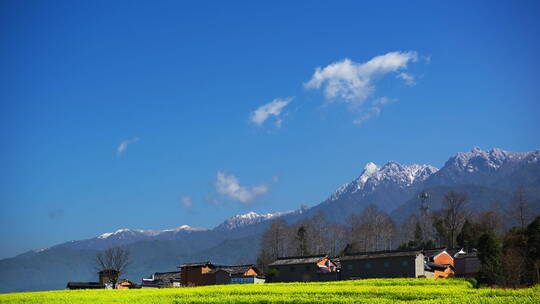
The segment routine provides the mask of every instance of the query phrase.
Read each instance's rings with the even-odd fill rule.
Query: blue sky
[[[0,162],[0,258],[74,239],[88,238],[121,228],[164,229],[184,225],[212,228],[231,215],[248,212],[276,212],[319,203],[340,185],[359,175],[366,162],[382,164],[390,160],[441,166],[450,155],[478,146],[486,150],[495,147],[516,151],[539,149],[540,51],[540,3],[536,1],[372,1],[331,2],[253,1],[209,2],[151,1],[1,1],[0,6],[0,135],[2,142]]]

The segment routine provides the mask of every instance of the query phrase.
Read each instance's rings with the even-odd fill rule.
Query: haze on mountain
[[[466,194],[469,198],[471,208],[475,210],[502,209],[508,208],[511,201],[512,194],[518,187],[526,191],[529,203],[535,212],[540,212],[540,150],[525,152],[513,152],[496,149],[485,151],[475,147],[469,152],[459,153],[449,158],[441,169],[428,165],[404,165],[392,160],[381,166],[368,162],[357,178],[341,186],[325,200],[310,207],[304,206],[296,210],[264,214],[251,212],[234,216],[212,229],[197,228],[184,225],[171,229],[156,231],[151,230],[123,229],[105,233],[90,239],[66,242],[49,248],[27,252],[12,258],[0,260],[0,292],[36,290],[63,289],[66,281],[92,281],[95,276],[93,263],[96,251],[117,246],[125,246],[132,254],[133,263],[126,274],[129,278],[137,280],[158,271],[172,271],[183,262],[207,260],[222,264],[255,263],[260,236],[272,220],[279,218],[291,223],[314,216],[322,211],[331,222],[343,223],[350,214],[359,213],[367,206],[374,205],[390,214],[395,221],[402,222],[419,210],[420,202],[417,195],[422,192],[428,193],[430,208],[434,210],[440,207],[444,194],[450,191],[458,191]]]

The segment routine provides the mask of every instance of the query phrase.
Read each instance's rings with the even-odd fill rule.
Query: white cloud
[[[416,84],[415,79],[416,78],[412,75],[404,72],[400,73],[395,77],[402,79],[403,81],[404,79],[405,84],[409,86],[413,86]]]
[[[259,126],[263,124],[270,116],[275,116],[276,120],[276,127],[281,127],[282,121],[280,115],[284,107],[288,105],[289,103],[293,101],[294,97],[284,98],[286,99],[277,98],[268,103],[261,106],[251,113],[250,117],[250,121],[255,124]]]
[[[239,180],[233,175],[227,175],[220,171],[217,174],[215,185],[216,190],[219,194],[242,203],[250,203],[255,201],[259,197],[267,193],[268,191],[268,185],[261,185],[250,187],[245,187],[241,186]]]
[[[120,144],[117,149],[117,156],[120,156],[126,150],[129,145],[138,141],[139,139],[138,137],[134,137],[134,138],[126,140],[123,140]]]
[[[304,86],[309,89],[318,89],[324,86],[324,92],[327,99],[332,100],[338,98],[342,98],[345,102],[357,104],[363,103],[375,90],[374,82],[379,78],[390,72],[406,69],[409,62],[414,62],[418,60],[418,56],[416,52],[391,52],[384,55],[377,56],[366,62],[362,63],[356,63],[347,58],[342,61],[331,64],[323,68],[318,67],[310,80]]]
[[[192,208],[193,205],[192,198],[191,196],[185,195],[180,198],[180,201],[183,206],[187,208]]]

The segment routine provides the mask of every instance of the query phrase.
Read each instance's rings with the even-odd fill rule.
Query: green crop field
[[[316,283],[283,283],[248,285],[229,285],[198,287],[157,289],[109,290],[90,290],[31,292],[6,294],[0,295],[0,303],[101,303],[153,303],[157,304],[168,303],[400,303],[404,302],[425,303],[464,303],[468,304],[481,303],[540,303],[540,286],[524,289],[500,289],[482,288],[476,289],[467,281],[454,279],[444,280],[420,279],[369,279],[364,280]]]

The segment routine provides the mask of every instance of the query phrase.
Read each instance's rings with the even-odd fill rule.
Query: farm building
[[[455,268],[456,276],[461,277],[474,277],[476,276],[481,265],[479,258],[478,260],[477,252],[473,251],[465,254],[460,254],[455,257]]]
[[[106,269],[98,272],[99,282],[68,282],[66,288],[71,289],[113,289],[114,285],[118,280],[119,271],[114,270],[110,269]]]
[[[261,278],[257,278],[258,273],[259,271],[252,265],[240,265],[236,266],[218,266],[209,273],[215,275],[215,284],[227,284],[250,283],[261,283]],[[264,279],[262,279],[262,283],[264,283]]]
[[[264,277],[259,276],[255,275],[247,276],[232,275],[230,280],[230,284],[252,284],[265,283],[266,281]]]
[[[112,269],[106,269],[98,272],[99,276],[99,281],[104,284],[107,285],[115,284],[118,280],[119,276],[119,271]]]
[[[418,277],[425,276],[424,263],[424,254],[419,251],[384,251],[359,253],[346,255],[340,258],[341,268],[341,279],[368,278],[379,278]]]
[[[181,286],[196,286],[221,284],[246,283],[250,281],[254,282],[260,282],[260,278],[257,278],[258,272],[254,265],[247,265],[229,266],[215,265],[209,262],[190,263],[184,264],[178,267],[181,269]]]
[[[142,279],[142,288],[153,288],[176,287],[181,287],[181,271],[176,271],[174,272],[158,272],[154,273],[151,277]]]
[[[454,260],[453,255],[459,250],[447,250],[445,247],[440,249],[426,250],[423,251],[425,258],[425,265],[426,277],[439,278],[445,278],[450,277],[455,275]]]
[[[69,289],[73,290],[80,289],[104,289],[105,287],[105,285],[99,282],[68,282],[66,288]]]
[[[188,263],[178,266],[181,270],[181,286],[191,286],[214,285],[215,283],[215,275],[208,275],[210,271],[217,267],[208,261],[206,262]]]
[[[282,257],[267,266],[275,273],[272,278],[272,282],[299,282],[322,281],[332,281],[339,280],[339,272],[336,263],[330,259],[327,255],[319,255],[315,256]]]
[[[120,280],[120,282],[116,285],[116,289],[135,289],[140,288],[140,286],[126,279],[122,279],[124,280]]]

